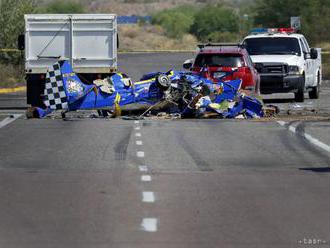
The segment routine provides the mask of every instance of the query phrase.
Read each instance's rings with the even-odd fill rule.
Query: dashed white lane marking
[[[1,121],[0,124],[0,128],[2,128],[9,124],[13,122],[22,116],[22,114],[15,114],[11,115],[11,117],[8,117]]]
[[[158,221],[156,218],[144,218],[142,221],[141,226],[144,231],[149,232],[155,232],[157,231],[157,227]]]
[[[138,151],[137,153],[137,157],[142,158],[146,155],[145,154],[143,151]]]
[[[135,130],[140,130],[141,128],[142,127],[139,126],[135,127]]]
[[[150,175],[142,175],[141,177],[141,181],[146,182],[150,182],[152,180]]]
[[[135,124],[139,124],[140,122],[136,120],[134,122]]]
[[[151,203],[155,202],[155,197],[154,192],[142,192],[142,201],[147,203]]]
[[[143,145],[143,142],[141,140],[137,140],[136,143],[136,145]]]
[[[330,146],[320,141],[309,134],[305,133],[303,133],[302,136],[311,143],[316,146],[330,153]],[[295,127],[290,125],[288,128],[290,132],[296,133],[296,129]],[[282,126],[284,126],[287,124],[284,122],[280,123],[280,121],[277,122]]]
[[[142,172],[147,172],[148,171],[148,167],[146,166],[139,166],[139,171]]]
[[[136,133],[135,136],[137,137],[141,137],[141,133]]]

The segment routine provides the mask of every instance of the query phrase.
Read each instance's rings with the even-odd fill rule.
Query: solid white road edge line
[[[303,135],[304,138],[314,145],[330,153],[330,146],[320,141],[309,134],[305,133]],[[290,125],[288,128],[291,132],[296,133],[296,128]],[[286,122],[280,121],[276,122],[278,123],[282,126],[285,126],[286,124]]]
[[[149,232],[155,232],[157,231],[157,227],[158,221],[156,218],[144,218],[142,221],[141,226],[144,231]]]
[[[8,117],[1,121],[0,124],[0,128],[2,128],[9,124],[13,122],[22,116],[22,114],[12,114],[11,116],[13,117]]]
[[[155,199],[154,192],[142,192],[142,201],[147,203],[151,203],[155,202]]]
[[[316,146],[317,146],[322,149],[330,153],[330,146],[322,142],[317,139],[306,133],[304,133],[304,136],[308,141]]]

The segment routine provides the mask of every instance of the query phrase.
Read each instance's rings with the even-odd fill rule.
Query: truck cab
[[[304,102],[304,94],[307,90],[311,99],[317,99],[319,96],[320,87],[322,80],[321,55],[321,49],[311,48],[310,47],[305,37],[301,34],[296,33],[294,29],[288,28],[274,28],[270,29],[254,29],[249,36],[244,38],[243,43],[249,53],[254,64],[260,75],[260,89],[262,94],[283,93],[294,92],[296,102]]]

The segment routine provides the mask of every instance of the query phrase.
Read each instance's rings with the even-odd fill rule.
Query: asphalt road
[[[17,248],[53,248],[57,247],[102,248],[106,247],[121,248],[174,248],[247,247],[251,248],[284,247],[301,248],[312,247],[323,248],[330,247],[330,153],[312,143],[302,136],[305,132],[326,145],[330,145],[329,120],[298,121],[286,119],[283,127],[275,121],[203,120],[145,120],[137,122],[113,119],[70,118],[67,122],[60,119],[28,120],[16,115],[9,118],[10,114],[22,112],[11,110],[1,110],[0,118],[0,247]],[[135,78],[140,69],[149,72],[151,67],[157,66],[160,70],[177,58],[187,58],[184,54],[169,54],[167,58],[150,54],[142,62],[140,55],[122,56],[122,64]],[[326,116],[330,92],[326,85],[320,100],[297,105],[288,100],[279,104],[295,109],[319,106]]]

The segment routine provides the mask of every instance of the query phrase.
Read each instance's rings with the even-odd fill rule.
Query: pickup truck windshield
[[[244,42],[248,51],[250,55],[262,55],[269,54],[280,55],[285,54],[293,54],[299,56],[301,55],[300,47],[299,44],[298,39],[294,38],[276,37],[269,37],[264,38],[250,38],[245,40]]]
[[[244,66],[244,62],[241,55],[237,54],[199,54],[196,58],[194,67],[212,66],[233,67],[240,67]]]

